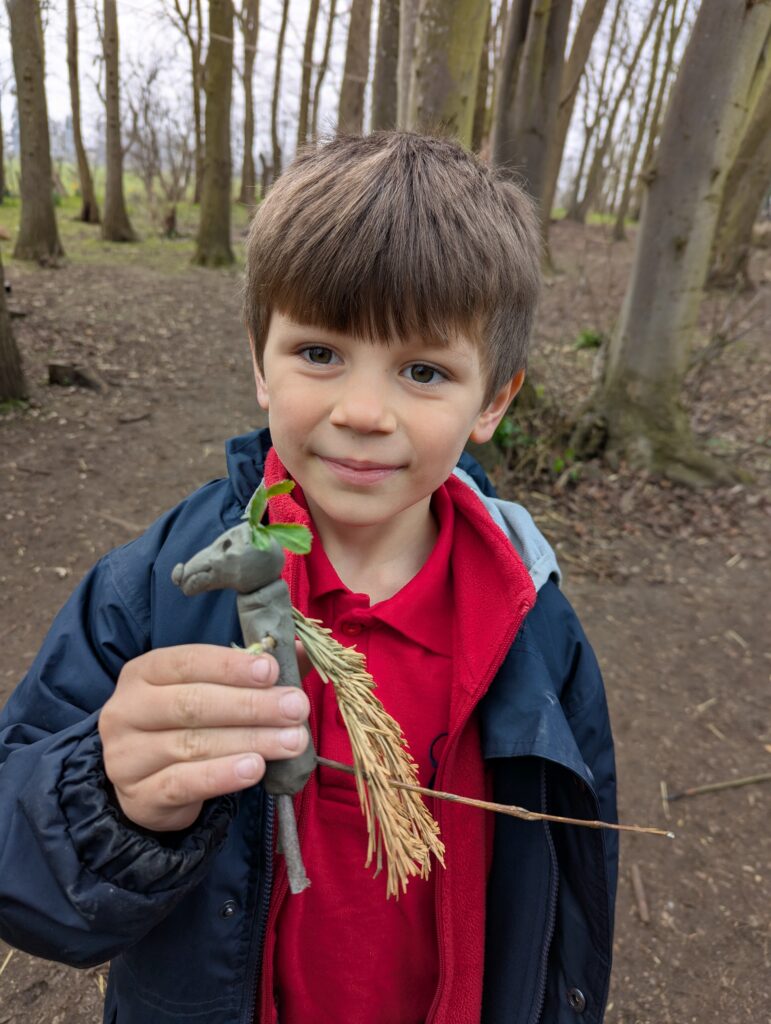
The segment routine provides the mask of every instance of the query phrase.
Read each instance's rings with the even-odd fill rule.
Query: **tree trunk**
[[[137,237],[130,223],[125,204],[123,188],[123,152],[120,128],[119,66],[119,42],[117,13],[115,0],[103,0],[103,46],[105,65],[105,100],[106,116],[105,121],[106,143],[106,177],[104,211],[102,223],[102,237],[107,241],[125,242],[136,241]]]
[[[761,58],[771,32],[771,4],[702,0],[665,119],[655,167],[648,184],[634,263],[619,323],[610,343],[606,371],[598,405],[607,425],[607,445],[633,462],[694,485],[732,476],[726,467],[698,452],[680,398],[689,358],[689,348],[697,323],[702,286],[706,275],[722,189],[745,129],[748,108],[763,85],[763,75],[769,73]]]
[[[5,297],[3,262],[0,259],[0,401],[19,400],[26,398],[27,394],[22,368],[21,357],[13,334]]]
[[[578,205],[577,219],[583,222],[598,192],[603,173],[603,164],[612,140],[615,123],[623,101],[629,91],[639,60],[659,11],[662,0],[653,0],[645,25],[640,35],[632,58],[626,68],[626,73],[608,116],[608,120],[602,140],[595,150],[588,175],[583,197]]]
[[[422,0],[416,25],[415,46],[410,87],[410,100],[407,127],[417,130],[428,130],[455,137],[466,147],[470,148],[481,51],[484,41],[488,5],[482,0]]]
[[[555,128],[548,149],[548,161],[543,198],[543,208],[550,217],[553,206],[562,158],[581,78],[585,71],[586,65],[594,38],[605,11],[607,0],[585,0],[569,55],[563,70],[560,88],[560,97]],[[543,222],[549,223],[546,217]]]
[[[259,24],[259,0],[243,0],[239,16],[243,39],[244,48],[242,81],[244,96],[244,145],[239,202],[252,207],[256,201],[256,173],[253,153],[254,131],[253,74],[256,54]]]
[[[363,130],[364,108],[364,97],[369,71],[370,33],[372,0],[352,0],[344,70],[340,94],[338,120],[338,131],[359,133]]]
[[[771,74],[769,74],[762,94],[751,117],[737,156],[726,180],[713,246],[708,284],[714,287],[752,287],[748,266],[751,249],[753,228],[759,209],[771,182]]]
[[[299,112],[298,121],[297,144],[298,149],[306,144],[308,140],[308,134],[311,80],[313,65],[313,51],[320,4],[318,0],[310,0],[309,11],[304,44]]]
[[[311,125],[311,139],[316,140],[318,129],[318,115],[321,90],[324,78],[328,69],[334,27],[336,8],[336,0],[330,0],[327,30],[322,60],[318,70],[314,89]]]
[[[78,220],[97,225],[100,221],[99,211],[90,170],[81,132],[78,62],[78,30],[75,0],[67,0],[67,58],[71,103],[73,139],[77,158],[81,197],[81,208]]]
[[[489,87],[490,69],[490,52],[492,29],[492,14],[490,5],[488,0],[487,11],[487,19],[484,40],[480,56],[476,96],[472,129],[471,150],[478,153],[482,147],[488,130],[488,105],[487,100]]]
[[[197,246],[193,262],[203,266],[221,266],[231,264],[234,259],[230,243],[230,199],[231,177],[230,122],[232,89],[234,12],[232,0],[209,0],[209,42],[205,71],[205,164]]]
[[[650,65],[648,83],[642,111],[633,142],[630,150],[623,190],[617,209],[613,232],[613,238],[618,241],[625,240],[625,219],[629,209],[638,167],[639,155],[646,132],[657,76],[667,11],[666,6],[661,14],[656,31]]]
[[[2,97],[0,93],[0,206],[4,201],[6,190],[6,182],[4,162],[4,130],[2,117],[1,102]]]
[[[283,54],[288,18],[290,0],[283,0],[282,11],[282,18],[277,43],[273,90],[271,108],[272,180],[276,180],[282,172],[282,154],[279,136],[278,123],[278,111],[280,94]]]
[[[399,0],[399,44],[397,70],[397,124],[401,129],[407,126],[410,107],[410,90],[415,43],[416,27],[419,5],[419,0]]]
[[[372,130],[390,129],[395,127],[397,122],[399,35],[399,0],[380,0],[372,96]]]
[[[555,132],[564,62],[564,54],[571,14],[571,0],[537,0],[533,6],[519,69],[514,106],[514,117],[517,147],[517,153],[514,161],[506,165],[512,171],[517,170],[524,178],[528,191],[539,204],[542,226],[542,235],[546,235],[550,210],[544,206],[548,160],[548,146]]]
[[[54,213],[51,183],[51,162],[46,98],[44,84],[43,44],[38,0],[13,0],[8,5],[13,60],[16,83],[20,138],[21,174],[21,216],[18,236],[14,251],[14,258],[35,260],[43,264],[55,263],[63,254]]]
[[[659,83],[649,129],[645,152],[642,161],[640,178],[638,182],[633,203],[632,219],[638,219],[644,179],[652,165],[657,142],[671,74],[673,68],[675,47],[684,23],[689,0],[683,0],[683,5],[679,21],[677,17],[677,0],[668,0],[670,15],[670,27],[665,64]]]
[[[515,113],[515,102],[519,69],[525,45],[533,0],[513,0],[505,24],[502,52],[496,75],[495,92],[491,126],[491,158],[493,163],[499,166],[513,165],[516,158],[517,147]]]

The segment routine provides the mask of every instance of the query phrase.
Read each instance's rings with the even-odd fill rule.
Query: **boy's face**
[[[387,345],[300,324],[274,311],[265,343],[262,372],[255,368],[259,405],[268,412],[272,441],[284,466],[301,486],[320,530],[320,521],[347,527],[391,526],[401,519],[419,527],[421,516],[428,516],[431,495],[449,477],[468,438],[478,443],[488,441],[522,382],[522,372],[483,409],[485,382],[476,344],[461,336],[447,348],[416,338]]]

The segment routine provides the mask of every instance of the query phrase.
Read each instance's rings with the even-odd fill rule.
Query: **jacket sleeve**
[[[224,840],[235,802],[228,798],[207,805],[193,828],[167,837],[141,831],[126,821],[112,801],[103,766],[97,723],[100,709],[110,695],[123,663],[149,649],[148,631],[129,601],[133,593],[149,592],[153,548],[158,548],[157,526],[131,545],[107,556],[87,575],[57,617],[28,674],[11,697],[0,718],[0,935],[9,943],[32,954],[80,966],[104,962],[148,932],[205,874],[212,857]]]

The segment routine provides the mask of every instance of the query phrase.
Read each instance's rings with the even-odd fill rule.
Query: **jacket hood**
[[[550,579],[559,584],[561,580],[561,572],[552,548],[538,529],[528,511],[518,504],[498,498],[479,465],[465,452],[453,474],[478,497],[495,523],[509,540],[526,567],[537,591]],[[228,475],[237,501],[244,510],[252,495],[262,480],[264,462],[272,443],[268,429],[264,428],[230,439],[225,445]]]

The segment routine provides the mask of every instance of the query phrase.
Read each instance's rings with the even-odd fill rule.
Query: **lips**
[[[393,475],[400,470],[401,466],[363,460],[343,459],[320,456],[322,461],[332,473],[340,479],[355,484],[373,484],[381,481]]]

